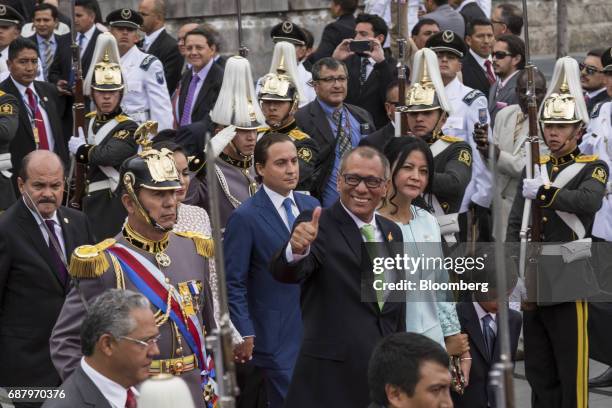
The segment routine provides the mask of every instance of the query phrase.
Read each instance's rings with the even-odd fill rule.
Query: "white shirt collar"
[[[461,87],[461,82],[457,76],[454,79],[445,86],[447,97],[452,97],[452,95],[458,94]]]
[[[279,210],[283,207],[283,203],[286,198],[290,198],[293,205],[297,206],[293,195],[293,191],[290,191],[289,195],[283,196],[267,187],[264,183],[263,185],[264,191],[268,196],[277,210]]]
[[[506,86],[506,85],[512,77],[519,73],[522,70],[517,69],[506,78],[502,81],[501,78],[497,77],[499,78],[499,88],[502,88]]]
[[[148,46],[149,46],[156,40],[163,30],[165,30],[165,26],[163,26],[157,30],[153,32],[149,35],[145,35],[144,42]]]
[[[586,94],[589,98],[593,98],[602,92],[606,91],[606,88],[604,87],[602,88],[594,91],[588,92],[586,92]]]
[[[32,82],[27,87],[23,85],[10,76],[11,79],[15,86],[16,86],[22,97],[22,98],[26,98],[26,90],[27,88],[31,89],[34,94],[34,95],[38,96]]]
[[[364,225],[368,225],[368,224],[373,226],[375,233],[378,229],[376,221],[376,214],[375,212],[373,216],[371,222],[367,223],[362,220],[356,216],[340,201],[340,203],[344,209],[350,217],[356,224],[359,230],[361,231],[361,229]]]
[[[132,53],[136,53],[139,51],[137,46],[135,45],[133,45],[124,55],[120,57],[120,62],[123,62],[129,59],[129,58]]]
[[[96,28],[96,27],[95,23],[89,30],[84,33],[80,33],[85,37],[85,39],[89,41],[91,39]]]
[[[29,210],[39,226],[41,226],[44,220],[40,218],[37,213],[33,210],[26,204],[25,197],[23,197],[24,203],[25,204],[27,209]],[[46,219],[53,220],[57,225],[61,225],[59,221],[58,214],[57,210],[56,210],[51,217],[50,217]]]
[[[481,67],[486,72],[485,60],[486,61],[491,61],[491,57],[489,56],[488,58],[484,58],[480,56],[476,53],[470,48],[469,51]]]
[[[483,317],[486,315],[490,315],[495,323],[496,321],[496,314],[494,313],[490,313],[483,309],[481,305],[478,302],[474,301],[473,304],[476,311],[478,317],[480,322],[482,322]]]
[[[98,372],[86,362],[84,356],[81,359],[81,367],[85,373],[92,381],[103,395],[114,408],[124,408],[126,403],[127,395],[127,389]],[[133,387],[131,389],[135,396],[139,395],[137,390]]]

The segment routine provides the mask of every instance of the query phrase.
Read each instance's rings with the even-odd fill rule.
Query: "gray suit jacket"
[[[71,376],[64,382],[60,388],[63,392],[64,398],[48,399],[42,406],[42,408],[71,408],[75,407],[90,408],[111,408],[111,405],[101,392],[79,365]]]
[[[494,127],[495,119],[498,112],[505,107],[511,105],[518,104],[518,97],[516,93],[516,85],[518,78],[520,75],[520,71],[517,71],[508,81],[503,88],[499,88],[500,84],[499,80],[491,86],[488,97],[488,107],[491,118],[491,126]]]
[[[462,15],[454,9],[449,4],[445,4],[440,6],[434,11],[423,16],[422,19],[426,18],[430,18],[437,22],[441,30],[450,30],[461,37],[463,39],[465,35],[465,21]]]

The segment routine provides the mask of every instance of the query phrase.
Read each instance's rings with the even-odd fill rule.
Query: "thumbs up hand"
[[[317,207],[313,212],[311,221],[307,222],[302,222],[298,224],[293,231],[290,240],[291,249],[294,254],[303,255],[316,238],[318,233],[319,224],[319,220],[321,212],[321,207]]]

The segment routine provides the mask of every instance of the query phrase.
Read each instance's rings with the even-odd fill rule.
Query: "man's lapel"
[[[265,191],[263,187],[255,194],[255,202],[260,210],[258,214],[271,229],[277,233],[282,241],[286,241],[289,236],[289,231],[286,226],[277,210],[274,206],[271,200]]]
[[[313,121],[316,127],[323,137],[327,140],[330,145],[335,145],[335,135],[332,134],[332,129],[330,125],[325,112],[316,99],[312,103],[310,107],[310,112]]]

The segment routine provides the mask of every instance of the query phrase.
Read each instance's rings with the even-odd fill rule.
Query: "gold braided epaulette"
[[[91,279],[100,277],[110,266],[106,257],[104,251],[112,246],[116,243],[115,239],[110,238],[94,245],[85,245],[77,247],[74,251],[71,258],[69,268],[69,273],[71,277],[79,279]]]
[[[596,155],[581,155],[579,156],[574,160],[578,163],[585,163],[592,162],[598,159],[598,155],[594,154]]]
[[[301,140],[308,139],[310,138],[309,135],[302,131],[296,128],[293,128],[288,134],[291,138],[298,141]]]
[[[462,138],[448,135],[443,135],[445,136],[441,136],[440,139],[447,142],[452,143],[464,141]]]
[[[89,118],[88,119],[95,117],[97,113],[97,111],[92,111],[90,112],[85,114],[85,118]]]
[[[131,119],[130,118],[130,117],[124,114],[120,114],[115,117],[115,119],[120,123]]]
[[[204,257],[209,258],[214,256],[214,243],[211,237],[207,237],[200,233],[191,231],[186,231],[184,232],[175,232],[176,235],[187,238],[191,239],[194,243],[198,254]]]
[[[545,164],[551,160],[551,157],[548,155],[542,155],[544,156],[540,156],[540,163],[538,164]]]
[[[4,91],[0,90],[0,97],[5,95],[6,93]]]

